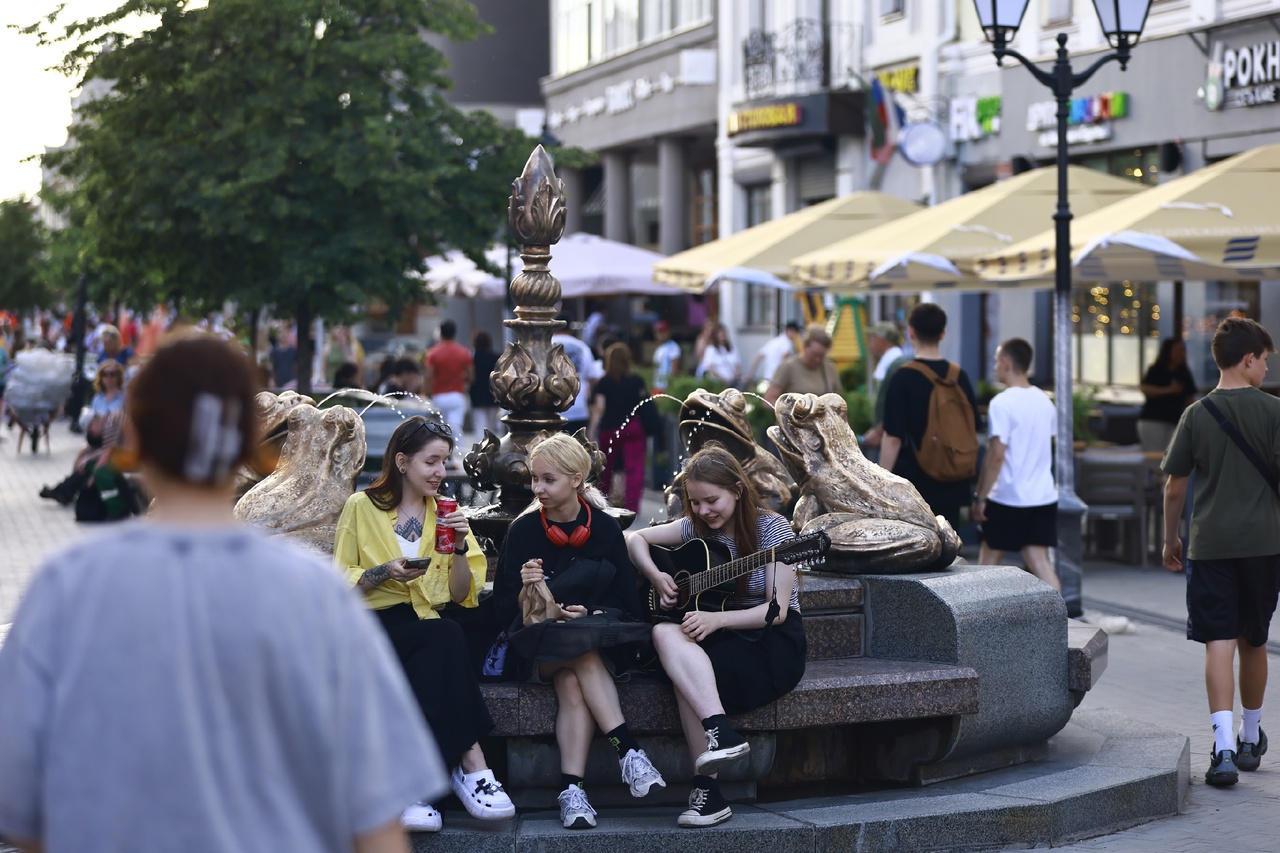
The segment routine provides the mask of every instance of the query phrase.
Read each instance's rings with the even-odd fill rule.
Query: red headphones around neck
[[[592,510],[590,505],[580,495],[578,499],[581,505],[586,508],[586,519],[585,524],[577,526],[571,533],[566,533],[562,528],[549,524],[546,517],[545,508],[540,509],[540,515],[545,534],[550,542],[557,547],[565,547],[582,548],[590,538],[591,532]]]

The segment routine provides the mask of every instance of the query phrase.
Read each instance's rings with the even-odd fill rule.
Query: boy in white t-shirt
[[[989,434],[985,459],[973,501],[972,518],[981,524],[982,539],[979,562],[984,565],[998,564],[1007,550],[1020,550],[1029,571],[1060,592],[1061,586],[1047,551],[1057,539],[1057,491],[1052,472],[1052,445],[1056,424],[1056,407],[1043,391],[1031,385],[1028,378],[1032,357],[1032,346],[1021,338],[1004,340],[996,350],[994,361],[996,377],[1007,388],[993,399],[988,410]]]

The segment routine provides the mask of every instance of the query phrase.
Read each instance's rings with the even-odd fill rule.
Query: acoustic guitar
[[[661,609],[657,588],[650,587],[648,600],[651,617],[659,620],[680,621],[685,613],[694,610],[706,611],[732,609],[736,588],[735,579],[775,562],[804,567],[818,563],[825,557],[831,540],[825,531],[817,530],[782,544],[733,560],[727,546],[714,540],[692,539],[675,549],[651,544],[650,553],[658,569],[675,580],[677,588],[677,603],[671,610]]]

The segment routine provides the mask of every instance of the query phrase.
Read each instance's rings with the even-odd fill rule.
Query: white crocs
[[[514,817],[517,809],[490,769],[485,769],[465,775],[459,766],[451,775],[452,790],[469,813],[474,817],[481,820],[499,820]]]
[[[413,804],[404,810],[401,817],[401,824],[406,830],[422,832],[436,832],[442,829],[442,815],[431,804],[424,800]]]

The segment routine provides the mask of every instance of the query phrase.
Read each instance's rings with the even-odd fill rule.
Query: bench
[[[922,784],[1028,759],[1029,747],[1057,731],[1105,668],[1106,635],[1097,628],[1067,623],[1061,598],[1043,596],[1039,582],[1009,567],[962,568],[931,575],[850,577],[809,573],[800,592],[809,652],[805,676],[792,692],[769,705],[733,719],[733,723],[753,744],[750,759],[722,773],[726,795],[741,800],[819,783],[885,782]],[[1020,655],[1040,669],[1047,659],[1059,661],[1046,694],[1061,693],[1046,703],[1030,695],[1030,716],[1037,719],[1015,742],[1019,749],[990,748],[989,727],[1006,728],[1024,709],[987,698],[998,718],[974,725],[984,707],[984,671],[988,682],[1019,673],[998,672],[1000,655],[963,650],[967,633],[982,646],[1003,632],[997,592],[986,627],[967,629],[966,613],[928,613],[929,588],[968,587],[993,575],[1033,603],[1019,621],[1025,631],[1040,632],[1046,605],[1060,620],[1056,647]],[[504,781],[519,805],[552,807],[559,780],[558,754],[554,742],[556,698],[548,685],[500,683],[481,686],[496,726],[491,737],[506,760]],[[624,715],[657,766],[672,783],[692,777],[672,690],[657,679],[638,678],[618,684]],[[599,737],[593,744],[587,775],[599,805],[628,802],[611,749]],[[941,644],[896,642],[897,655],[883,646],[895,644],[891,620],[902,628],[892,603],[914,607],[933,625],[915,625],[919,640],[942,637]],[[676,783],[655,800],[680,801],[687,792]],[[968,602],[969,609],[986,610],[982,602]]]

